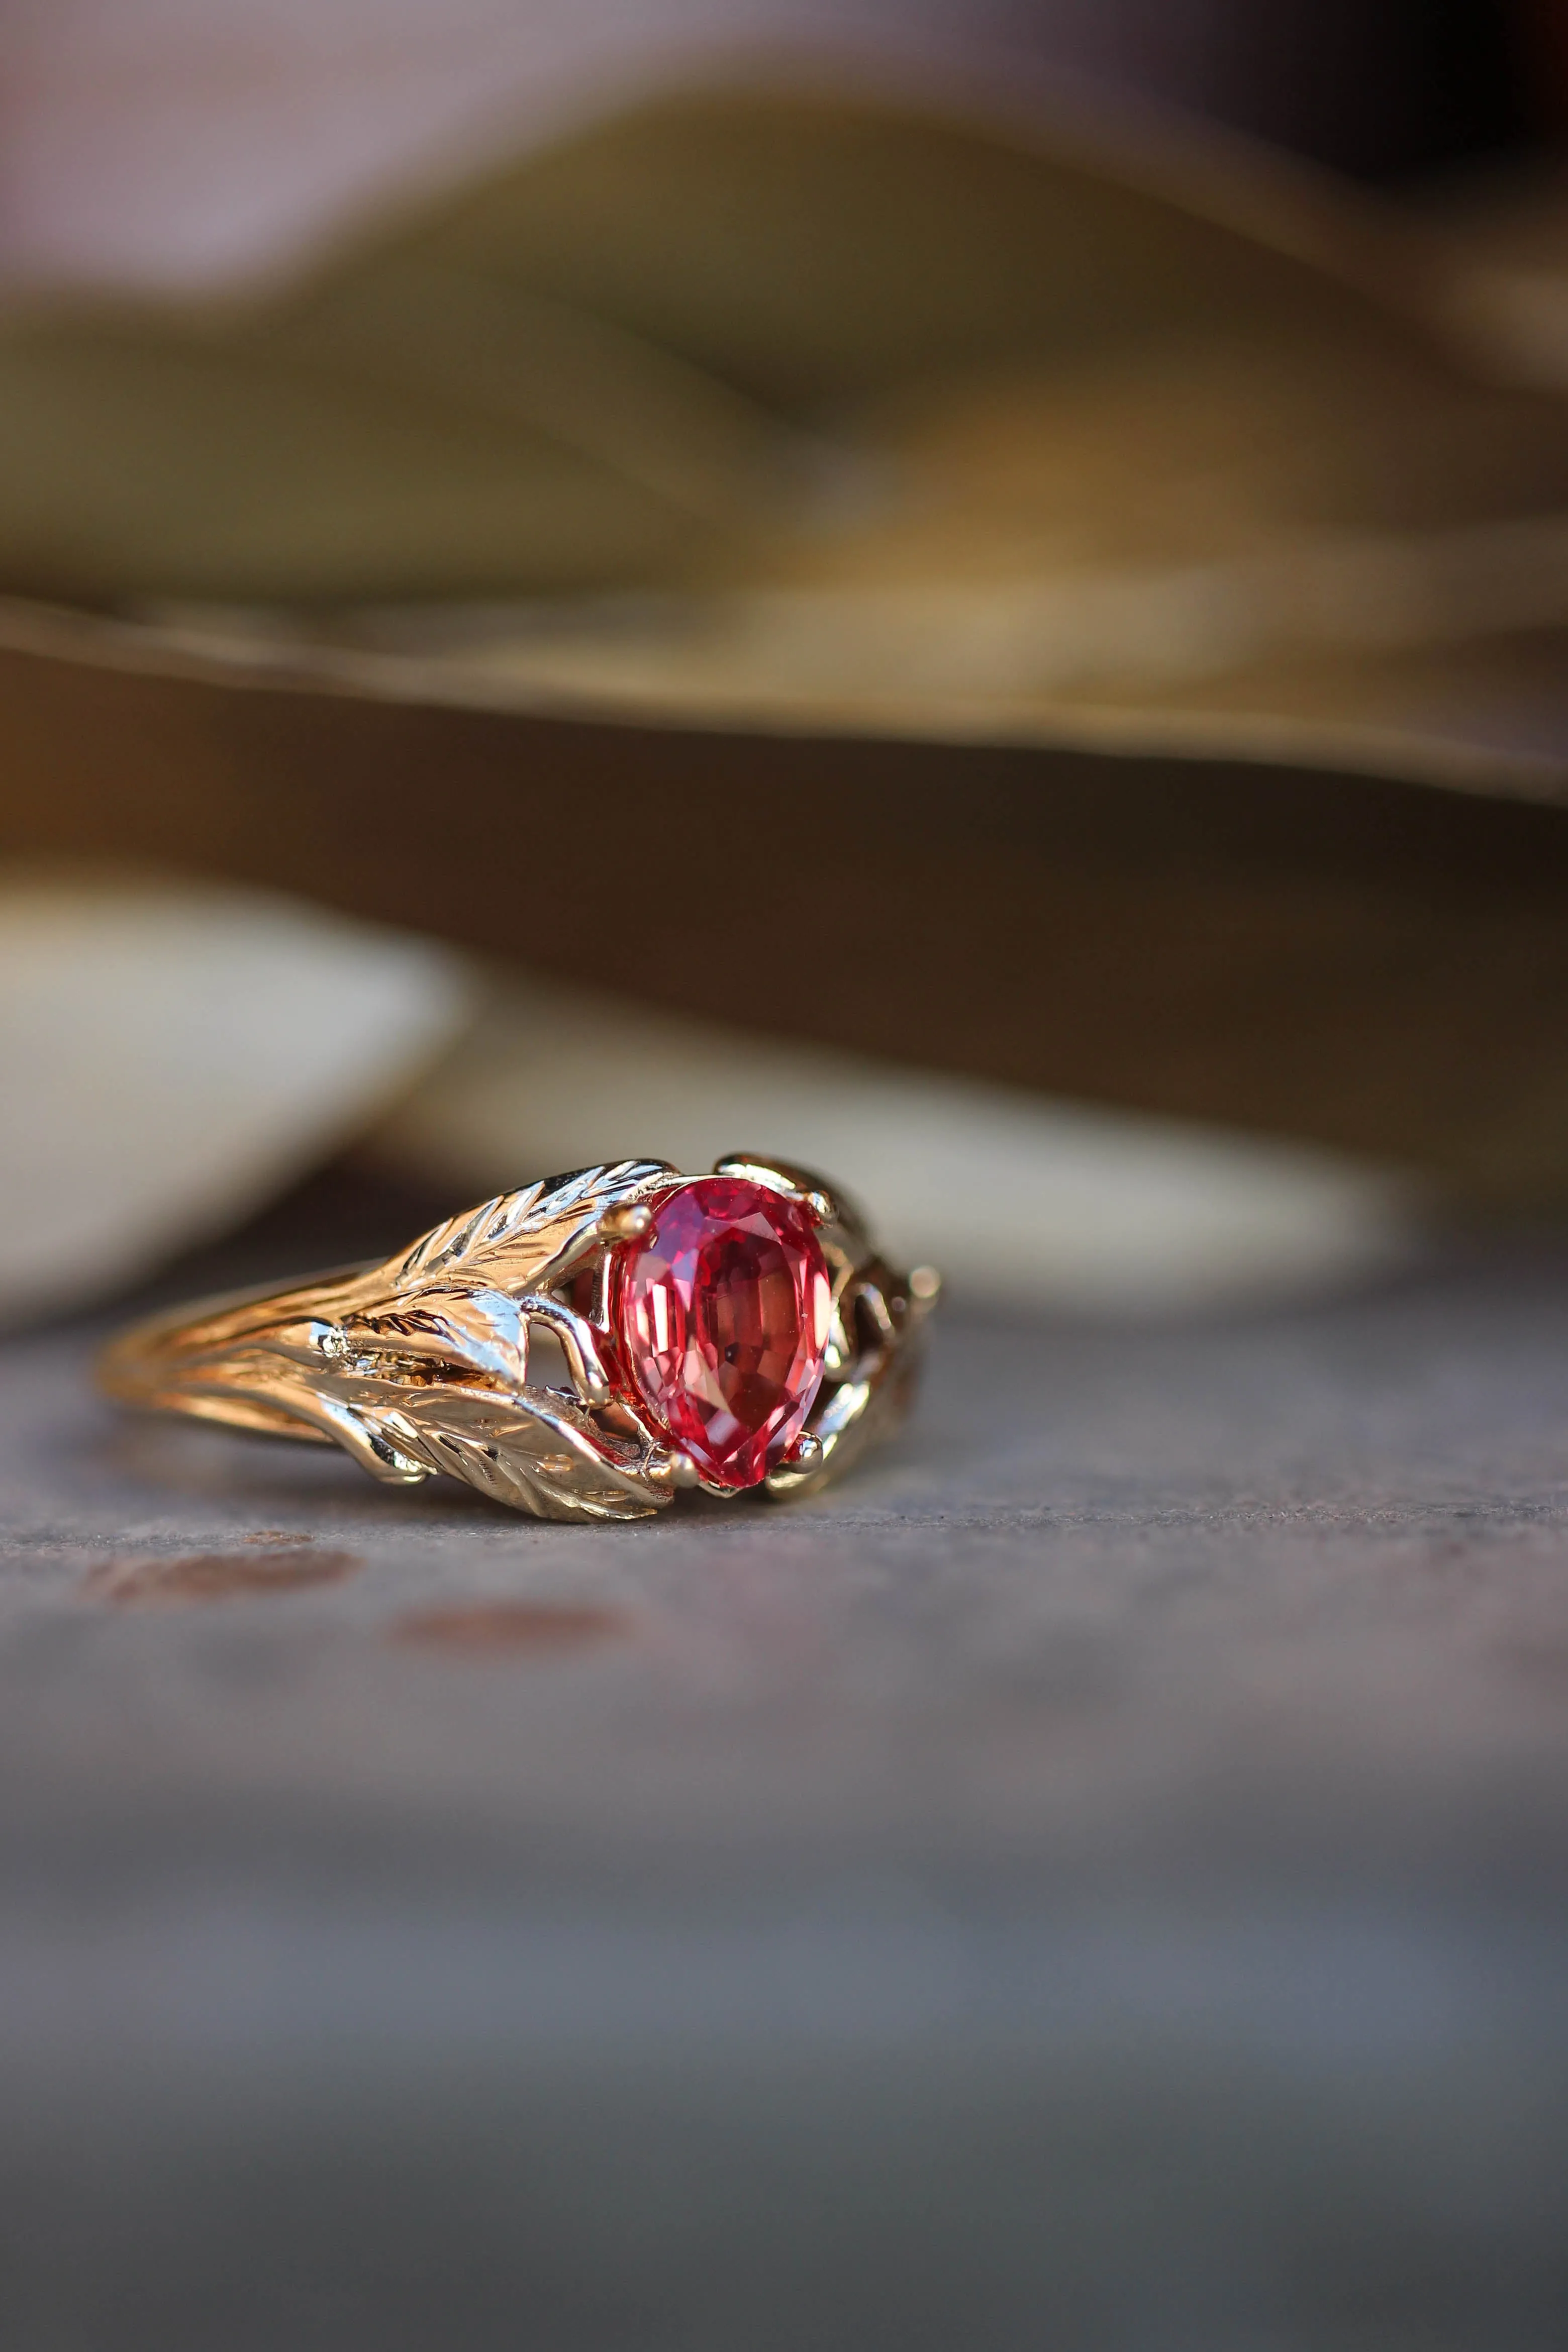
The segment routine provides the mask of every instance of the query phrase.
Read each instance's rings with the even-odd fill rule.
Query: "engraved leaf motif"
[[[526,1379],[527,1348],[523,1309],[510,1296],[489,1286],[466,1288],[438,1279],[414,1293],[347,1319],[343,1330],[351,1346],[362,1340],[439,1369],[458,1365],[479,1377],[520,1388]]]
[[[494,1198],[431,1230],[398,1256],[358,1279],[345,1306],[343,1328],[347,1342],[520,1390],[527,1380],[528,1322],[540,1317],[553,1322],[560,1313],[541,1293],[565,1272],[594,1234],[602,1214],[669,1181],[676,1172],[661,1161],[628,1160],[572,1171]],[[599,1378],[599,1367],[576,1362],[591,1343],[574,1323],[567,1351],[586,1378]]]
[[[605,1238],[597,1229],[604,1215],[682,1181],[667,1162],[626,1160],[578,1170],[495,1198],[437,1226],[384,1265],[346,1270],[288,1290],[247,1293],[211,1302],[200,1315],[156,1318],[118,1344],[102,1373],[110,1392],[233,1424],[337,1442],[376,1478],[405,1485],[438,1473],[457,1476],[497,1501],[549,1519],[607,1520],[647,1517],[668,1506],[680,1466],[658,1435],[620,1407],[591,1322],[576,1312],[562,1284]],[[773,1496],[813,1491],[900,1415],[913,1378],[925,1302],[876,1257],[861,1224],[841,1209],[820,1230],[833,1277],[833,1326],[823,1389],[807,1425],[816,1454],[772,1471],[764,1486]],[[528,1333],[536,1323],[551,1328],[565,1353],[576,1392],[527,1384]]]
[[[586,1395],[604,1376],[592,1353],[592,1336],[548,1290],[592,1242],[604,1212],[670,1182],[676,1172],[662,1161],[627,1160],[582,1169],[493,1199],[433,1229],[399,1255],[345,1281],[323,1346],[319,1320],[273,1328],[264,1381],[270,1403],[344,1444],[374,1475],[398,1482],[438,1473],[456,1475],[500,1502],[551,1518],[621,1518],[646,1516],[669,1501],[670,1486],[647,1475],[665,1457],[647,1437],[633,1440],[600,1427],[575,1395],[527,1384],[528,1325],[540,1318],[554,1326]]]
[[[677,1172],[664,1161],[627,1160],[574,1171],[494,1198],[430,1231],[378,1273],[398,1293],[416,1291],[433,1281],[454,1287],[491,1286],[509,1292],[539,1288],[554,1277],[604,1212],[673,1181]]]
[[[356,1416],[404,1458],[431,1472],[459,1476],[495,1500],[544,1518],[626,1519],[648,1516],[669,1502],[672,1489],[651,1481],[652,1448],[608,1437],[574,1401],[554,1390],[530,1387],[509,1396],[447,1385],[388,1394],[385,1402],[357,1401]]]

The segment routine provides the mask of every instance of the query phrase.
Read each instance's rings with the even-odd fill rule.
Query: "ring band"
[[[461,1477],[495,1500],[550,1520],[631,1519],[659,1511],[684,1487],[728,1496],[756,1489],[775,1499],[817,1490],[898,1422],[911,1392],[921,1325],[941,1285],[932,1268],[898,1276],[878,1255],[860,1213],[826,1182],[789,1164],[735,1154],[696,1179],[656,1160],[624,1161],[543,1180],[448,1220],[391,1260],[197,1305],[141,1323],[110,1342],[99,1360],[100,1384],[117,1400],[252,1430],[340,1444],[382,1482],[413,1486],[439,1472]],[[557,1344],[571,1386],[530,1384],[531,1338],[542,1330]]]

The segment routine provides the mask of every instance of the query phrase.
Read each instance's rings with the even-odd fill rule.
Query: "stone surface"
[[[707,1480],[732,1490],[755,1486],[789,1452],[821,1385],[832,1294],[826,1262],[806,1212],[787,1198],[752,1181],[714,1176],[681,1186],[655,1202],[655,1223],[645,1236],[616,1252],[611,1310],[625,1365],[651,1412]]]
[[[787,1509],[685,1500],[659,1521],[607,1530],[530,1525],[452,1486],[383,1493],[335,1454],[117,1417],[85,1384],[90,1329],[53,1330],[0,1349],[0,2342],[30,2347],[550,2347],[550,2352],[868,2352],[1084,2345],[1227,2352],[1556,2352],[1568,2329],[1568,1259],[1545,1250],[1443,1265],[1359,1298],[1266,1318],[1127,1329],[941,1314],[925,1398],[905,1440],[833,1495]],[[349,1233],[278,1228],[235,1280],[353,1255]],[[379,1231],[351,1225],[368,1250],[418,1228],[408,1203]]]

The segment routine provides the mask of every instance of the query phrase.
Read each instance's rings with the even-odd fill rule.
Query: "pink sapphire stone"
[[[808,1215],[797,1202],[754,1182],[716,1176],[683,1185],[650,1202],[656,1215],[648,1233],[616,1254],[611,1311],[625,1366],[652,1416],[711,1483],[737,1489],[758,1484],[794,1445],[820,1386],[831,1303],[827,1266]]]

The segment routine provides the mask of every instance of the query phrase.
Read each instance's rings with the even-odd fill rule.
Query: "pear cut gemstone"
[[[806,1211],[794,1200],[752,1181],[716,1176],[679,1186],[650,1202],[655,1220],[646,1234],[616,1252],[610,1307],[624,1367],[651,1415],[710,1483],[738,1489],[755,1485],[789,1452],[803,1426],[821,1382],[831,1305],[831,1287],[826,1260]]]

